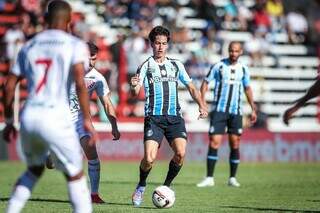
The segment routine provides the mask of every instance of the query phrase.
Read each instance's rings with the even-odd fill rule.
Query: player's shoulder
[[[169,61],[168,62],[174,65],[175,65],[179,66],[177,67],[184,66],[182,62],[178,59],[169,57],[167,57],[165,58]]]
[[[148,67],[149,66],[150,66],[152,58],[152,56],[149,56],[146,60],[142,62],[138,68],[138,70],[144,69]]]
[[[93,68],[85,75],[86,78],[90,78],[99,80],[104,79],[104,77],[97,69]]]

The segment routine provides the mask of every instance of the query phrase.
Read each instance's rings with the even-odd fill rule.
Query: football
[[[152,201],[154,205],[158,208],[169,208],[173,206],[175,201],[175,194],[173,190],[166,186],[158,186],[154,191],[152,195]]]

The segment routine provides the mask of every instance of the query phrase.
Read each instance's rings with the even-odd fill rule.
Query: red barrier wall
[[[272,162],[276,161],[283,162],[302,162],[309,161],[311,162],[320,161],[320,133],[272,133],[265,130],[246,130],[241,139],[241,161],[252,162]],[[116,142],[112,140],[112,137],[110,133],[99,133],[100,142],[97,144],[99,155],[102,160],[140,160],[143,154],[143,146],[142,142],[143,138],[143,133],[139,132],[122,132],[121,140]],[[202,133],[190,132],[188,135],[187,160],[192,161],[204,161],[206,158],[208,142],[208,138],[207,133]],[[172,151],[164,140],[159,151],[158,159],[169,159],[172,155]],[[229,150],[228,144],[225,138],[223,143],[219,150],[219,158],[222,160],[228,160]],[[16,150],[15,144],[11,144],[9,147],[9,155],[11,160],[17,160],[18,156]]]

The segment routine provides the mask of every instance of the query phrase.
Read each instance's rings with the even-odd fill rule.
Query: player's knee
[[[175,153],[175,158],[177,162],[178,163],[180,163],[178,164],[182,163],[185,157],[185,150],[180,150]]]
[[[28,170],[33,174],[38,177],[40,177],[43,173],[45,167],[43,166],[31,166],[33,167],[29,167]]]
[[[210,143],[210,147],[214,149],[218,149],[220,145],[220,142],[219,142],[215,140],[211,140]]]
[[[83,171],[80,171],[78,174],[71,176],[67,174],[64,174],[68,182],[69,180],[69,182],[72,181],[78,180],[82,178],[84,174],[83,175]]]
[[[154,163],[155,159],[154,157],[150,156],[146,156],[144,162],[145,160],[145,165],[146,163],[149,167],[150,166]]]

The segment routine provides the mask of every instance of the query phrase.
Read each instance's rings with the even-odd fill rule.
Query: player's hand
[[[295,106],[292,107],[287,109],[284,114],[283,117],[283,122],[287,125],[289,125],[289,121],[293,116],[293,115],[299,108]]]
[[[112,130],[113,140],[115,141],[119,140],[121,135],[118,129],[119,128],[113,128]]]
[[[250,116],[250,120],[251,124],[254,124],[257,120],[257,115],[255,110],[253,110]]]
[[[134,88],[138,85],[140,81],[139,74],[137,74],[131,78],[131,87]]]
[[[208,112],[207,109],[203,108],[199,108],[199,115],[198,120],[201,119],[203,119],[207,117],[208,116]]]
[[[7,124],[4,129],[3,132],[3,139],[8,143],[17,139],[17,131],[13,124]]]
[[[98,137],[97,133],[94,128],[90,119],[86,120],[85,119],[83,124],[84,126],[84,130],[90,133],[91,137],[90,138],[89,145],[91,145],[95,144],[98,139]]]

